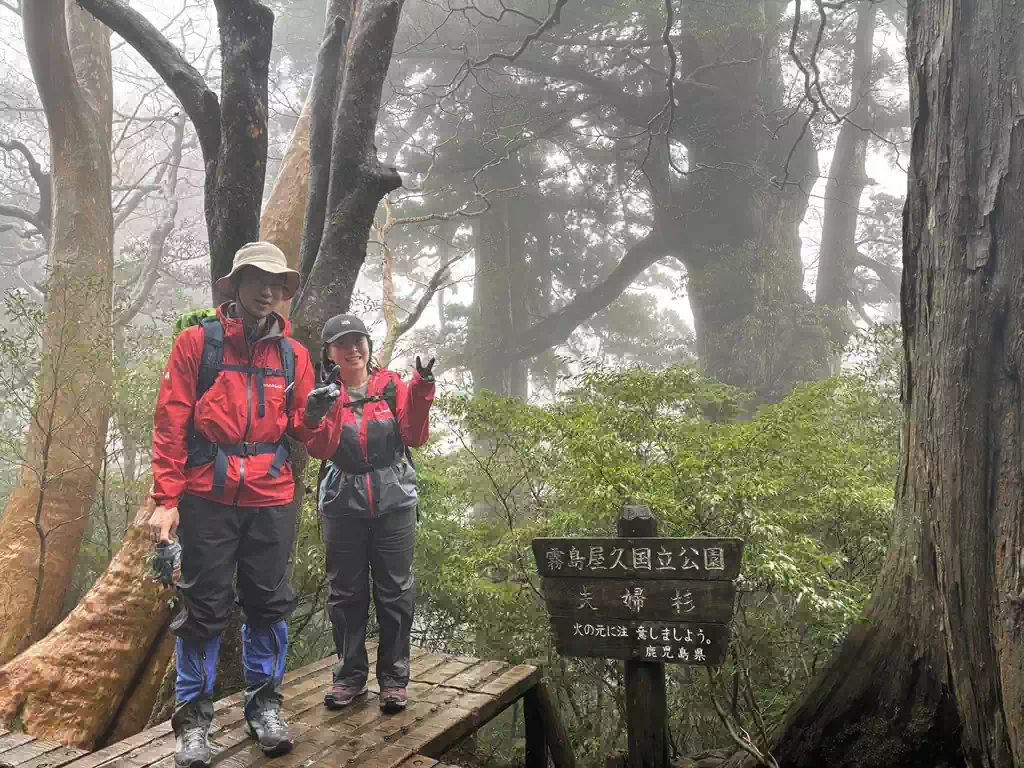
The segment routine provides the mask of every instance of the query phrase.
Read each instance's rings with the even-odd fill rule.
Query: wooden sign
[[[736,538],[630,536],[595,538],[535,538],[532,545],[543,592],[559,652],[570,656],[599,657],[662,663],[711,665],[724,662],[728,644],[728,622],[732,619],[735,591],[733,580],[739,574],[744,540]]]
[[[697,665],[718,665],[725,661],[728,648],[729,630],[726,624],[718,623],[660,622],[599,620],[595,619],[587,621],[571,617],[551,617],[551,625],[555,632],[557,650],[562,654],[572,656],[614,658],[626,660]]]
[[[558,652],[569,656],[623,659],[629,768],[666,768],[670,765],[666,723],[665,664],[716,665],[726,662],[735,594],[734,579],[739,575],[744,543],[741,538],[657,537],[657,522],[647,505],[626,505],[617,524],[618,537],[536,538],[531,542]]]
[[[725,623],[732,619],[735,587],[732,581],[635,580],[570,578],[549,578],[542,580],[542,589],[550,616],[569,617],[590,621],[595,617],[621,619],[695,621]]]
[[[541,538],[533,539],[532,545],[539,575],[549,577],[622,578],[708,580],[731,581],[739,574],[744,540],[737,538],[612,537],[602,538]]]

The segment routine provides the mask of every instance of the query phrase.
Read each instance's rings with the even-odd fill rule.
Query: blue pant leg
[[[281,620],[269,625],[258,625],[242,624],[242,651],[243,669],[247,687],[251,690],[269,682],[274,687],[280,684],[284,674],[286,657],[288,646],[288,629],[286,621]]]
[[[179,706],[195,699],[207,699],[212,698],[220,640],[219,635],[201,640],[180,637],[176,638],[176,699]]]

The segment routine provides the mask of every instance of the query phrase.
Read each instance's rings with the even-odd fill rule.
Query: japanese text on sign
[[[576,547],[564,548],[558,545],[550,545],[545,554],[548,569],[554,572],[563,571],[604,570],[613,571],[618,567],[622,572],[647,570],[684,572],[693,570],[720,571],[725,569],[724,549],[720,547],[682,547],[675,552],[662,547],[654,553],[653,562],[651,547],[617,547],[591,546],[586,556]]]

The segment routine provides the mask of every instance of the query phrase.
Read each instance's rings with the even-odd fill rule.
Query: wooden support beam
[[[664,665],[659,663],[636,661],[625,661],[626,708],[628,740],[628,768],[669,768],[669,755],[667,733],[667,708]],[[620,537],[657,537],[657,522],[647,506],[626,506],[617,524],[617,532]]]
[[[538,694],[539,685],[528,690],[524,696],[524,714],[526,737],[526,768],[547,768],[547,747],[545,742],[544,721]]]

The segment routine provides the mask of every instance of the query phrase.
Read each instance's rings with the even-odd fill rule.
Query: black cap
[[[340,314],[331,318],[326,322],[322,332],[322,344],[327,345],[333,343],[346,334],[357,333],[370,339],[369,334],[363,321],[355,315],[347,314]]]

